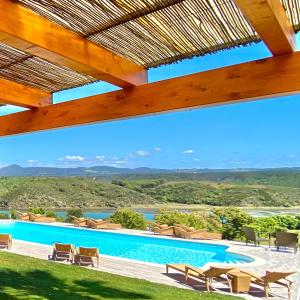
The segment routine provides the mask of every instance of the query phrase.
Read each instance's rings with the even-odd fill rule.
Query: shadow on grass
[[[89,280],[66,281],[56,277],[46,271],[32,271],[19,273],[15,271],[2,269],[0,272],[0,299],[10,300],[21,299],[53,299],[72,300],[83,299],[87,300],[104,299],[152,299],[147,295],[118,289],[118,282],[113,283],[109,286],[109,282]],[[76,279],[76,274],[73,275]]]

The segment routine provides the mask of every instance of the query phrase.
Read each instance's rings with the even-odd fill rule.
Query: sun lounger
[[[30,217],[28,213],[21,213],[20,215],[20,219],[23,221],[29,221],[30,219]]]
[[[260,242],[268,242],[270,248],[270,239],[264,238],[260,238],[258,233],[256,233],[254,229],[251,227],[249,227],[245,226],[244,228],[243,226],[243,231],[246,238],[246,246],[249,242],[253,242],[255,246],[260,245]]]
[[[154,227],[152,231],[153,231],[154,235],[155,234],[170,236],[174,236],[175,233],[174,232],[175,227],[174,226],[170,226],[166,225],[167,226],[162,228]]]
[[[187,239],[201,239],[205,236],[203,234],[208,230],[204,229],[200,229],[196,230],[188,231],[182,229],[180,232],[180,237]]]
[[[37,214],[29,213],[29,220],[33,222],[49,223],[57,221],[56,220],[56,218],[52,217],[47,217],[43,215],[39,214]]]
[[[79,265],[86,264],[92,264],[94,267],[94,260],[96,260],[96,264],[97,268],[99,268],[100,258],[99,253],[97,248],[92,248],[78,247],[76,250],[76,261]]]
[[[235,268],[230,267],[224,268],[226,267],[211,267],[207,270],[205,270],[197,268],[184,264],[167,264],[166,267],[166,273],[169,273],[169,269],[173,269],[180,272],[180,273],[184,273],[186,282],[187,282],[189,277],[192,277],[196,279],[201,280],[205,282],[206,290],[209,291],[212,289],[212,284],[214,279],[216,279],[220,282],[221,281],[226,282],[230,290],[230,292],[232,292],[232,288],[231,281],[227,273],[233,270],[235,270]]]
[[[280,247],[285,247],[292,248],[294,249],[294,253],[296,253],[298,249],[298,235],[297,233],[285,232],[276,232],[276,239],[274,243],[278,251]]]
[[[65,260],[74,261],[74,248],[73,244],[69,244],[55,243],[53,246],[53,251],[52,258],[54,261],[59,260]]]
[[[80,218],[73,216],[70,217],[74,220],[73,221],[74,226],[79,227],[86,227],[87,225],[87,220],[84,218]]]
[[[10,249],[12,246],[12,236],[9,234],[0,234],[0,246],[1,248],[5,248]]]
[[[99,219],[87,218],[86,220],[86,224],[88,228],[92,228],[92,225],[96,223],[103,222],[103,219]]]
[[[291,299],[291,291],[293,283],[293,282],[286,278],[287,277],[295,273],[296,272],[274,272],[266,271],[266,273],[264,276],[260,276],[246,271],[240,271],[251,276],[251,282],[255,284],[263,287],[264,289],[266,299],[268,299],[270,291],[271,285],[275,285],[280,286],[283,288],[287,288],[288,294],[288,298]]]
[[[89,226],[90,224],[90,228],[97,229],[121,229],[122,227],[122,225],[121,224],[111,223],[110,221],[103,220],[96,222],[90,221]]]

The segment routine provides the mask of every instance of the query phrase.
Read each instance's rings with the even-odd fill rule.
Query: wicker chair
[[[80,264],[78,265],[87,264],[92,264],[94,267],[94,259],[96,259],[96,265],[99,269],[100,259],[99,253],[97,248],[92,248],[78,247],[76,250],[76,263]]]
[[[71,262],[74,261],[74,248],[73,244],[67,244],[55,243],[53,246],[53,251],[52,258],[54,261],[59,260],[67,260]]]
[[[265,241],[269,243],[269,248],[270,246],[270,239],[265,238],[261,238],[259,237],[259,233],[256,233],[252,227],[243,227],[243,231],[245,235],[246,239],[246,244],[247,246],[249,242],[252,242],[256,245],[254,246],[260,245],[260,242]]]
[[[0,246],[1,248],[5,248],[10,249],[12,246],[12,236],[9,234],[0,234]]]
[[[285,247],[292,248],[294,249],[294,253],[296,253],[298,249],[298,235],[297,233],[283,232],[276,232],[276,239],[274,242],[277,249],[277,251],[278,251],[280,247]]]

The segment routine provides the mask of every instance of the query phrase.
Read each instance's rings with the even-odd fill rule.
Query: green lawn
[[[54,299],[69,300],[84,299],[88,300],[101,299],[112,299],[116,300],[137,299],[146,299],[183,300],[195,299],[210,300],[233,300],[239,298],[209,293],[200,293],[196,291],[190,291],[148,282],[143,280],[139,280],[86,269],[78,266],[65,265],[27,257],[4,252],[0,252],[0,299],[10,300],[14,299],[24,299],[28,300],[33,299]]]

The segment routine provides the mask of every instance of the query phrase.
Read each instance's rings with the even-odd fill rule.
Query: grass
[[[179,300],[199,300],[200,296],[204,300],[232,300],[240,298],[210,293],[201,293],[153,283],[143,280],[129,278],[91,270],[76,266],[65,265],[4,252],[0,252],[0,259],[1,264],[0,273],[1,282],[0,287],[0,299],[10,300],[21,299],[31,300],[52,299],[72,300],[83,299],[87,300],[104,299],[124,300],[128,299],[145,300],[166,299]]]

